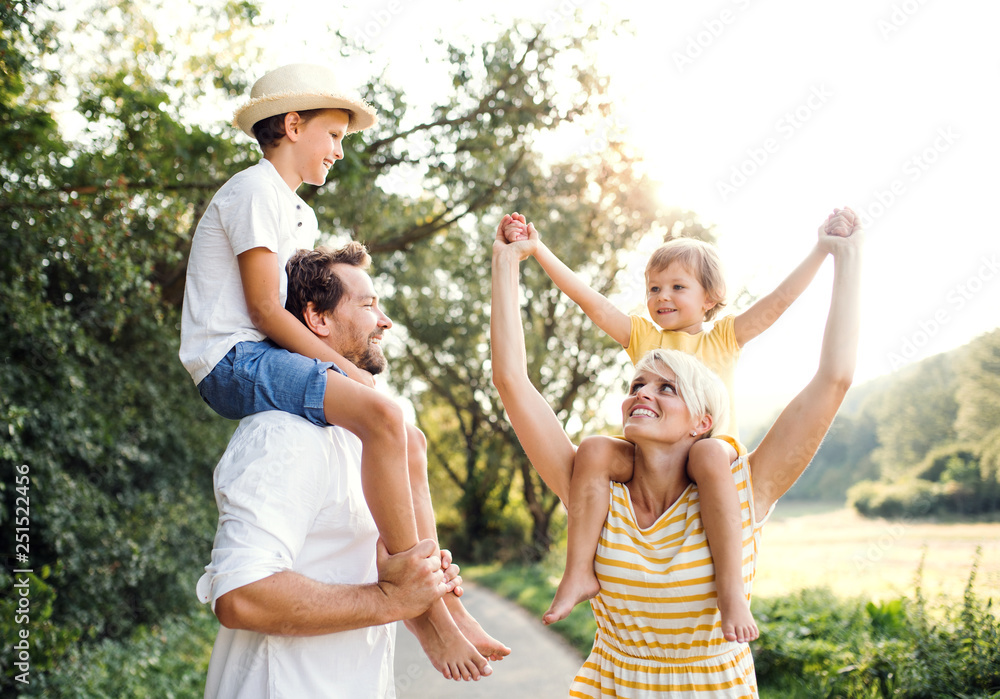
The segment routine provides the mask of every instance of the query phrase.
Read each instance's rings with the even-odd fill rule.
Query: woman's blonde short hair
[[[669,240],[653,252],[647,263],[645,273],[647,277],[651,274],[666,269],[672,262],[677,262],[696,278],[704,289],[708,300],[716,304],[705,313],[705,320],[712,320],[725,305],[727,290],[721,260],[714,245],[692,238],[682,237]]]
[[[654,349],[647,353],[635,366],[636,373],[644,371],[661,376],[665,375],[664,369],[669,369],[674,373],[678,394],[687,407],[691,416],[697,418],[707,415],[712,416],[712,427],[702,437],[711,437],[717,427],[727,424],[729,409],[729,396],[725,385],[721,378],[698,359],[679,350],[663,349]]]

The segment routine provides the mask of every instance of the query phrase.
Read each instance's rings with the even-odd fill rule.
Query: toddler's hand
[[[819,239],[818,244],[821,249],[836,257],[840,254],[852,249],[859,249],[863,244],[864,233],[860,217],[850,208],[836,209],[818,229]]]
[[[505,240],[510,243],[528,239],[527,226],[523,215],[515,213],[509,217],[505,217],[502,225],[502,229]]]
[[[827,235],[832,235],[842,237],[848,237],[853,233],[855,228],[859,223],[857,215],[849,208],[835,209],[833,213],[829,215],[827,220],[823,228],[823,232]]]
[[[505,215],[499,224],[493,244],[494,254],[508,254],[502,251],[509,250],[516,254],[519,260],[523,260],[535,254],[539,244],[538,235],[533,226],[527,223],[522,215],[516,213]]]

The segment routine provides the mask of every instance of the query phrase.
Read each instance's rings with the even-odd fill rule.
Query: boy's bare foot
[[[592,598],[600,591],[600,584],[592,570],[584,572],[571,574],[568,569],[563,576],[551,605],[542,618],[544,624],[548,625],[566,618],[577,604]]]
[[[493,673],[488,662],[462,634],[442,600],[432,605],[429,611],[420,616],[405,622],[406,627],[415,635],[435,669],[442,673],[446,679],[463,680],[478,680]]]
[[[759,636],[759,631],[751,612],[748,601],[741,593],[726,601],[720,596],[718,601],[721,617],[723,635],[728,641],[745,642],[756,640]]]
[[[482,656],[492,661],[503,660],[512,650],[492,637],[483,630],[481,626],[464,606],[457,596],[449,594],[444,597],[446,607],[447,607],[460,631]]]

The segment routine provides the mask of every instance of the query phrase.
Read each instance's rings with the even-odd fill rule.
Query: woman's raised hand
[[[502,249],[507,249],[517,254],[520,261],[534,254],[537,248],[539,237],[532,224],[527,223],[524,216],[516,212],[504,216],[499,225],[494,243],[494,254],[499,253]]]

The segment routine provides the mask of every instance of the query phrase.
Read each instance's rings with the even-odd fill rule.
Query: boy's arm
[[[546,273],[559,289],[573,300],[600,329],[626,349],[629,344],[631,332],[631,318],[617,308],[605,297],[582,281],[579,276],[554,255],[540,240],[533,255]]]
[[[805,259],[774,291],[757,301],[748,309],[735,318],[734,328],[738,345],[741,347],[765,331],[780,317],[811,283],[826,257],[831,251],[831,237],[843,237],[850,234],[843,227],[842,216],[839,209],[834,211],[818,229],[818,242]]]
[[[280,285],[279,266],[276,254],[263,246],[245,251],[237,256],[243,289],[250,317],[257,329],[282,348],[295,353],[322,361],[333,362],[351,378],[372,388],[376,384],[371,374],[359,368],[323,342],[281,305],[279,290]]]

